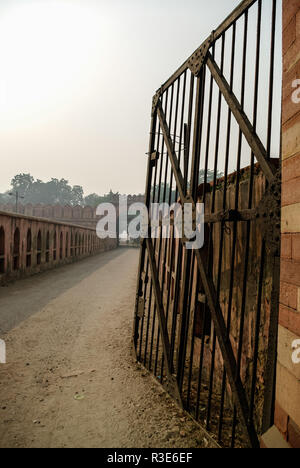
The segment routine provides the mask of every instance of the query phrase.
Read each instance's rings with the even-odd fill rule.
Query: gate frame
[[[201,115],[203,75],[202,71],[207,65],[215,82],[226,101],[241,130],[249,146],[260,165],[267,181],[267,189],[257,208],[248,210],[229,210],[205,216],[205,223],[214,223],[222,221],[249,221],[255,219],[259,222],[265,241],[274,257],[273,280],[271,307],[270,342],[267,359],[266,395],[263,414],[263,432],[272,426],[274,413],[277,339],[279,300],[280,250],[281,172],[269,157],[266,149],[244,111],[242,106],[209,51],[210,47],[258,0],[244,0],[221,25],[217,30],[212,33],[192,55],[155,94],[153,98],[146,184],[146,207],[150,209],[152,176],[156,161],[159,156],[155,150],[156,126],[159,122],[176,182],[176,186],[182,203],[192,204],[194,213],[196,209],[197,174],[195,170],[199,137],[198,131]],[[199,109],[195,117],[190,191],[186,192],[186,183],[176,153],[163,109],[161,98],[163,94],[188,68],[197,80],[197,91],[195,109]],[[231,343],[227,336],[227,328],[213,279],[206,271],[206,254],[204,249],[195,251],[196,262],[214,325],[235,404],[249,443],[254,448],[258,448],[260,444],[255,428]],[[182,408],[180,392],[180,367],[184,364],[179,362],[178,377],[175,376],[170,355],[170,344],[166,324],[166,319],[155,258],[154,248],[149,227],[148,238],[141,240],[141,247],[134,322],[134,346],[136,350],[139,337],[139,322],[143,315],[143,278],[146,254],[148,255],[161,336],[167,373],[166,388]],[[186,250],[187,254],[184,263],[183,289],[188,293],[190,281],[187,277],[191,262],[191,251]],[[183,318],[180,333],[182,337],[180,346],[184,346],[185,324]],[[182,249],[185,250],[186,239],[181,239]]]

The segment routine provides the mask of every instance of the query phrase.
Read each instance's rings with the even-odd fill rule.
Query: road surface
[[[162,448],[207,446],[208,442],[196,426],[172,401],[151,376],[136,363],[131,346],[132,321],[138,259],[138,251],[134,249],[120,249],[20,281],[0,289],[0,337],[7,342],[7,365],[0,365],[0,447],[51,447],[79,447],[126,448],[139,447]]]

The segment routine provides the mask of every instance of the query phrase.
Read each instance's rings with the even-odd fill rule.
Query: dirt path
[[[151,376],[137,366],[132,353],[130,340],[138,258],[138,251],[120,249],[36,277],[21,281],[0,290],[0,336],[7,344],[7,365],[0,365],[0,447],[118,447],[122,448],[141,447],[161,448],[206,446],[208,442],[200,433],[196,425],[178,409]]]

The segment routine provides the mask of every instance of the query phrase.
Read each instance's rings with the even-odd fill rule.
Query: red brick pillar
[[[283,133],[282,193],[282,237],[281,270],[281,288],[279,330],[276,410],[275,415],[275,427],[271,431],[277,444],[279,434],[291,447],[300,448],[300,363],[293,362],[293,345],[299,347],[296,342],[300,337],[300,0],[283,0]]]

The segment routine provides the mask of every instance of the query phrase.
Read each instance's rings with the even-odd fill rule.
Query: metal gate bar
[[[277,54],[279,24],[276,0],[257,0],[243,2],[162,87],[153,98],[146,186],[146,204],[150,211],[152,203],[190,203],[194,208],[199,201],[205,204],[206,243],[202,250],[186,250],[186,239],[176,239],[174,226],[170,228],[171,238],[164,239],[162,224],[156,229],[157,236],[152,240],[150,225],[148,239],[142,239],[135,311],[134,342],[138,360],[146,366],[177,400],[225,446],[259,446],[259,434],[272,425],[279,293],[280,205],[280,173],[278,161],[280,154],[280,124],[274,117],[280,114],[280,73]],[[265,50],[262,35],[270,37],[270,51]],[[268,89],[267,98],[262,97],[262,89]]]

